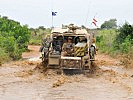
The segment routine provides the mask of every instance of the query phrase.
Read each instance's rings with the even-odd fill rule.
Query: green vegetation
[[[125,24],[121,27],[118,29],[103,30],[99,30],[97,36],[97,44],[101,52],[112,53],[127,53],[132,50],[133,46],[133,26],[130,25],[126,23],[127,24]]]
[[[12,60],[16,60],[21,58],[22,52],[24,52],[27,48],[30,36],[30,32],[27,26],[27,25],[22,26],[21,24],[20,26],[20,23],[13,20],[9,19],[6,17],[0,17],[0,49],[1,55],[0,53],[1,58],[0,59],[0,63],[2,63],[7,60],[12,59]]]
[[[111,53],[113,50],[113,43],[115,39],[117,34],[119,34],[117,30],[113,29],[109,29],[111,30],[98,30],[98,32],[96,33],[98,33],[96,38],[97,42],[97,46],[98,46],[100,52],[105,53]]]
[[[9,17],[3,16],[5,17],[0,17],[0,53],[1,51],[0,56],[0,65],[4,62],[10,60],[17,60],[21,58],[22,52],[26,51],[29,43],[32,44],[38,45],[41,44],[42,40],[42,38],[46,35],[50,33],[51,29],[47,28],[47,29],[42,26],[41,26],[36,29],[31,28],[31,30],[30,28],[29,30],[27,25],[23,25],[23,27],[19,22],[9,19],[7,18]]]
[[[117,20],[115,19],[110,19],[109,21],[105,21],[101,26],[101,29],[108,29],[117,28]]]
[[[115,41],[114,42],[113,48],[114,46],[114,50],[117,50],[123,53],[127,53],[132,50],[133,44],[133,26],[132,26],[127,23],[125,23],[125,26],[124,24],[121,28],[120,26],[119,32],[118,36],[117,34]]]
[[[9,56],[5,51],[5,49],[4,51],[1,47],[0,50],[0,65],[6,61],[9,61]]]
[[[50,34],[51,30],[50,28],[45,28],[42,26],[39,27],[35,29],[32,28],[30,29],[31,33],[30,44],[36,45],[40,45],[42,41],[43,38],[48,34]]]
[[[133,26],[128,24],[129,23],[125,23],[123,26],[118,29],[114,29],[106,30],[107,29],[98,30],[97,39],[97,45],[99,49],[100,52],[110,54],[112,56],[120,55],[122,56],[121,59],[122,57],[121,62],[127,67],[128,67],[132,66],[133,62],[132,64],[133,56]]]

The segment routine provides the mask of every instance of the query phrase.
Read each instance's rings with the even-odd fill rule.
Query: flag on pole
[[[96,22],[91,22],[96,26],[97,26]]]
[[[97,22],[98,22],[94,17],[92,23],[96,26],[97,26]]]
[[[57,14],[57,12],[52,12],[52,16],[56,16]]]
[[[94,22],[98,22],[94,17],[93,20]]]

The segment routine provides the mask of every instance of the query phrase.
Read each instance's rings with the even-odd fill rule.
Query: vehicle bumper
[[[82,58],[80,57],[63,57],[62,55],[61,60],[61,61],[60,65],[62,69],[81,69],[82,67]]]

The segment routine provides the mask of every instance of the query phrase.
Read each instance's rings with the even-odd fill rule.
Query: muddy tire
[[[90,68],[90,73],[94,73],[96,69],[97,66],[96,65],[94,61],[91,61]]]
[[[42,61],[42,64],[44,67],[48,67],[48,60],[46,59]]]
[[[63,74],[63,70],[62,69],[58,69],[57,72],[58,75],[62,75]]]

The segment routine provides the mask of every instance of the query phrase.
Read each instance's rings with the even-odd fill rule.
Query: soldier
[[[88,55],[88,48],[87,41],[86,37],[79,37],[79,41],[76,45],[75,48],[76,46],[75,51],[76,56],[77,56],[81,57],[86,55],[87,53]]]
[[[48,56],[48,53],[51,42],[49,36],[48,38],[48,34],[43,40],[42,38],[42,46],[41,46],[39,51],[41,52],[41,57],[40,57],[44,62],[45,58],[49,57]]]
[[[96,44],[95,46],[96,39],[94,37],[92,40],[92,43],[89,49],[90,57],[90,59],[94,59],[95,58],[96,50]]]
[[[78,42],[83,43],[87,43],[87,39],[84,37],[79,37],[80,41]]]
[[[72,43],[72,37],[68,37],[68,39],[67,43],[64,43],[62,48],[63,52],[63,55],[66,56],[74,56],[74,43]]]

